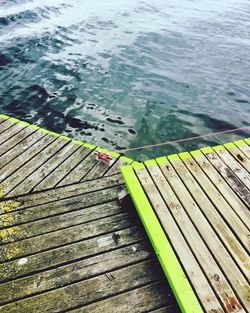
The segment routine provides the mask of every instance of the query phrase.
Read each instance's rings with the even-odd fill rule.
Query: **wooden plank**
[[[250,158],[250,148],[244,140],[237,140],[239,141],[235,141],[234,143],[245,155],[249,160]]]
[[[248,297],[249,293],[249,286],[245,278],[239,269],[234,262],[222,243],[219,239],[207,220],[201,211],[205,207],[199,208],[193,199],[183,183],[174,170],[174,168],[178,168],[176,163],[180,163],[181,161],[176,160],[176,155],[167,158],[172,163],[172,167],[169,162],[169,164],[161,166],[163,173],[188,214],[193,223],[196,227],[203,239],[207,246],[213,253],[214,257],[218,263],[223,269],[223,271],[230,282],[235,291],[236,289],[238,294],[246,309],[249,305]],[[210,212],[203,213],[206,214],[211,214],[210,210],[206,210]],[[189,183],[194,184],[194,179]],[[217,221],[215,221],[215,225],[217,225]],[[212,216],[208,217],[211,218]]]
[[[25,139],[35,132],[36,132],[36,129],[26,127],[23,129],[1,145],[0,153],[0,157],[6,153],[8,151],[12,149],[19,149],[21,150],[20,153],[22,152],[23,148],[26,145],[23,145],[23,140]],[[17,145],[21,143],[22,147]]]
[[[200,150],[194,150],[196,151],[191,151],[191,154],[197,163],[203,171],[212,182],[214,185],[219,191],[234,210],[234,211],[239,217],[244,224],[250,229],[250,223],[249,210],[247,207],[240,199],[227,183],[221,176],[219,173],[202,153]]]
[[[43,179],[50,175],[51,172],[59,166],[60,166],[62,162],[66,160],[75,150],[79,148],[78,146],[73,143],[69,141],[69,142],[62,140],[60,145],[55,148],[59,149],[57,148],[61,149],[57,151],[48,159],[45,162],[42,166],[38,168],[27,178],[26,179],[24,183],[20,185],[15,189],[15,193],[17,194],[21,194],[29,192],[34,190],[34,187],[40,183]],[[37,165],[37,158],[35,161]]]
[[[97,151],[106,153],[112,157],[114,158],[114,162],[111,167],[106,164],[99,162],[83,177],[82,181],[84,180],[88,180],[93,179],[97,177],[101,177],[104,176],[109,170],[110,172],[113,167],[113,173],[115,174],[120,173],[119,168],[116,171],[115,169],[117,168],[117,164],[119,161],[120,156],[118,153],[109,151],[105,149],[102,149],[98,147],[97,146],[96,151]]]
[[[0,123],[2,123],[6,121],[6,120],[10,118],[10,117],[4,114],[0,114]]]
[[[11,119],[8,120],[7,119],[5,123],[9,123],[13,125],[7,129],[3,132],[1,133],[0,138],[0,145],[2,145],[2,144],[13,136],[20,132],[20,131],[26,127],[26,125],[25,124],[15,123],[11,122]]]
[[[35,131],[37,132],[35,132],[27,138],[22,141],[21,144],[20,144],[15,147],[14,145],[13,148],[0,157],[0,168],[2,168],[12,161],[18,156],[22,154],[30,147],[41,139],[46,136],[44,133]],[[25,157],[28,159],[30,155],[27,151]],[[20,159],[22,158],[20,157],[19,157]]]
[[[11,206],[6,209],[6,201],[8,207],[8,200],[7,200],[0,202],[0,214],[2,214],[24,209],[29,207],[36,206],[73,197],[78,196],[99,190],[103,190],[107,188],[124,185],[121,175],[117,174],[109,177],[101,178],[91,181],[78,183],[63,187],[54,188],[50,190],[40,192],[22,196],[16,197],[14,202],[18,203],[19,205]]]
[[[72,226],[72,227],[56,231],[46,234],[38,236],[34,239],[30,238],[15,242],[6,244],[1,247],[0,262],[5,262],[10,260],[19,258],[58,247],[64,245],[85,239],[100,235],[102,233],[104,234],[110,231],[110,229],[117,230],[131,226],[132,222],[128,220],[128,215],[125,213],[105,218],[98,220],[94,223],[90,222],[88,223],[84,223],[84,227],[81,225]]]
[[[202,190],[199,187],[195,188],[193,184],[192,186],[193,192],[198,199],[197,203],[201,206],[203,203],[207,212],[207,197],[205,201],[202,192],[203,191],[209,199],[217,209],[216,212],[221,212],[221,219],[217,219],[217,223],[221,220],[225,221],[227,225],[223,232],[229,227],[236,237],[239,242],[245,247],[246,251],[250,251],[250,232],[231,207],[200,168],[198,165],[189,153],[180,153],[179,156],[189,171],[193,176],[199,184]],[[235,242],[235,238],[234,240],[227,231],[226,238],[230,239],[229,248]],[[237,254],[241,261],[245,260],[244,263],[248,259],[248,255],[246,253],[245,258],[240,257],[241,253],[237,250]],[[219,215],[213,213],[214,217],[214,221],[216,221],[216,215]],[[250,215],[248,214],[249,223],[250,221]],[[214,211],[210,204],[208,206]],[[192,178],[189,174],[190,181]],[[237,243],[234,247],[235,247],[239,244]],[[187,172],[186,170],[183,171]],[[233,193],[233,191],[230,192]]]
[[[250,191],[250,173],[249,173],[237,162],[223,146],[215,146],[217,147],[213,147],[213,149],[216,153],[222,160],[235,174],[244,184]]]
[[[83,208],[93,208],[94,211],[93,206],[100,204],[104,207],[104,203],[108,203],[110,201],[117,201],[117,195],[120,188],[115,186],[108,189],[93,191],[90,196],[89,194],[83,195],[76,197],[68,199],[63,199],[58,201],[54,203],[50,203],[41,205],[35,207],[27,208],[12,212],[0,215],[0,220],[2,224],[0,227],[0,229],[10,227],[14,232],[13,226],[17,225],[37,221],[41,222],[37,222],[41,227],[41,228],[37,229],[37,235],[42,229],[42,224],[47,223],[44,219],[48,218],[52,218],[56,220],[60,218],[58,215],[76,211]],[[11,204],[4,204],[8,207],[15,206],[13,199]],[[95,212],[91,212],[90,216]],[[47,228],[50,229],[53,225]],[[18,205],[18,201],[16,204]],[[63,220],[63,216],[61,217]]]
[[[178,312],[179,313],[179,310],[172,304],[169,305],[169,306],[154,310],[148,312],[153,313],[171,313],[176,312],[176,313]]]
[[[131,166],[122,167],[122,174],[140,217],[144,226],[165,274],[175,295],[182,312],[195,312],[193,313],[203,312],[197,299],[193,292],[193,291],[169,242],[160,225],[156,216]],[[137,173],[142,164],[134,163],[134,166],[137,166]]]
[[[9,122],[10,118],[10,117],[5,119],[1,118],[0,133],[1,134],[7,130],[8,129],[12,127],[18,120],[15,120],[15,118],[13,122],[13,119],[10,121]]]
[[[87,281],[83,281],[49,292],[44,293],[35,297],[25,299],[12,304],[9,304],[2,306],[1,310],[6,313],[11,313],[28,312],[31,307],[34,312],[57,312],[77,307],[81,305],[86,305],[100,299],[100,297],[105,298],[149,284],[149,283],[157,281],[159,275],[156,275],[154,268],[154,263],[150,261],[146,261],[141,263],[140,263],[92,278]]]
[[[4,188],[5,192],[5,195],[11,196],[15,196],[21,194],[27,193],[31,190],[26,189],[25,179],[36,170],[45,163],[45,162],[62,148],[69,143],[69,142],[59,138],[55,140],[51,135],[51,140],[54,140],[48,145],[43,147],[42,148],[40,144],[42,140],[40,140],[38,145],[39,153],[36,149],[36,155],[25,164],[17,171],[5,179],[3,183]],[[34,147],[30,148],[31,149]]]
[[[250,159],[248,159],[245,155],[237,146],[232,143],[228,143],[223,145],[226,149],[235,159],[238,163],[240,163],[243,168],[249,172],[250,172]]]
[[[32,222],[30,220],[25,224],[13,227],[14,226],[0,230],[0,243],[7,243],[16,241],[37,236],[43,234],[73,226],[96,220],[100,218],[111,216],[118,214],[123,212],[117,204],[113,201],[85,208],[84,202],[71,204],[66,206],[67,210],[69,205],[75,210],[75,207],[83,208],[69,213],[57,215],[53,215],[52,217]],[[103,197],[104,199],[97,198],[92,203],[97,202],[102,203],[97,200],[104,200],[108,201],[116,199],[117,191],[114,187],[109,193],[106,193],[107,200]],[[3,216],[8,220],[10,216]],[[57,205],[57,210],[61,208]],[[51,207],[52,212],[54,207]]]
[[[59,184],[56,186],[63,186],[74,183],[82,181],[85,175],[99,162],[95,160],[95,151],[92,151],[87,157],[74,168],[71,172],[67,174],[67,176],[63,178]]]
[[[16,171],[26,163],[32,158],[38,154],[50,144],[55,140],[55,138],[51,138],[47,136],[45,136],[35,143],[33,146],[26,150],[21,154],[6,165],[2,167],[2,159],[0,164],[1,168],[1,181],[8,177]]]
[[[18,300],[50,290],[56,289],[60,286],[64,287],[73,283],[91,278],[95,276],[137,263],[147,260],[151,256],[145,243],[138,243],[130,245],[94,256],[60,267],[45,272],[39,273],[13,281],[0,284],[0,305]]]
[[[109,167],[107,164],[102,163],[98,162],[98,163],[94,165],[94,166],[80,181],[91,180],[97,177],[101,177],[104,176],[107,171],[108,171]]]
[[[83,146],[79,146],[79,147],[75,152],[47,177],[41,182],[36,186],[34,190],[41,190],[54,187],[69,173],[81,162],[84,162],[85,157],[93,150],[91,150]]]
[[[247,188],[242,182],[235,174],[219,157],[210,147],[202,149],[201,150],[205,156],[221,175],[229,185],[249,208],[250,208],[249,190]]]
[[[138,226],[134,226],[117,230],[114,224],[114,228],[110,228],[109,232],[86,240],[84,239],[67,245],[43,252],[31,255],[28,257],[22,259],[18,259],[3,263],[0,263],[0,282],[4,282],[8,281],[32,274],[68,264],[85,258],[89,258],[98,254],[114,249],[121,248],[127,245],[135,244],[144,238],[140,228]],[[20,260],[26,261],[27,258],[27,262],[21,262]]]
[[[106,172],[104,176],[107,176],[115,174],[120,172],[122,167],[125,166],[126,166],[133,163],[133,160],[125,157],[120,157],[116,163]]]
[[[156,312],[159,313],[178,313],[180,312],[177,306],[169,305],[170,302],[166,296],[167,292],[161,283],[154,283],[149,285],[129,291],[120,295],[114,296],[105,300],[96,302],[92,304],[73,310],[72,313],[103,313],[120,312],[124,312],[143,313],[162,305],[168,305],[163,311]]]
[[[217,312],[224,312],[214,292],[215,291],[220,300],[226,309],[227,302],[230,297],[237,298],[207,247],[204,243],[199,234],[190,220],[181,203],[180,203],[166,179],[154,161],[150,161],[145,163],[150,174],[154,182],[160,190],[160,195],[155,186],[149,190],[149,183],[147,178],[148,174],[144,173],[140,180],[146,182],[144,187],[148,195],[151,193],[151,201],[164,228],[170,238],[172,238],[174,248],[200,300],[206,313],[214,310]],[[158,159],[161,169],[166,163],[166,159]],[[180,228],[184,237],[181,241],[176,236],[178,232],[181,234]],[[219,283],[210,277],[214,277],[218,274],[221,278]],[[174,228],[172,224],[177,224]],[[229,296],[225,298],[225,293]],[[183,244],[186,247],[183,249]],[[198,260],[195,259],[194,254]],[[205,273],[206,277],[204,276],[203,272]],[[168,207],[164,204],[166,203]]]

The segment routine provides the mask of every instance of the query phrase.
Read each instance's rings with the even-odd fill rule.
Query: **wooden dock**
[[[101,313],[132,312],[176,313],[180,312],[167,281],[160,267],[132,203],[127,199],[121,207],[117,197],[124,188],[124,182],[119,172],[121,166],[131,164],[132,160],[122,157],[115,153],[111,153],[116,160],[111,168],[99,163],[95,160],[95,151],[98,147],[76,141],[4,115],[0,115],[0,294],[0,312],[6,313],[71,312]]]
[[[242,140],[220,146],[172,155],[140,163],[92,145],[80,142],[4,115],[0,116],[0,312],[7,313],[67,312],[106,313],[120,312],[189,313],[250,313],[250,260],[249,256],[250,244],[250,139]],[[95,160],[96,150],[107,152],[116,160],[110,167]],[[125,183],[131,196],[119,201],[120,195],[126,192]]]
[[[223,146],[210,147],[188,153],[182,153],[147,161],[143,164],[135,162],[121,169],[127,186],[149,237],[182,311],[190,313],[208,312],[222,313],[250,312],[250,290],[249,286],[250,272],[250,260],[249,256],[250,244],[250,140],[227,143]]]

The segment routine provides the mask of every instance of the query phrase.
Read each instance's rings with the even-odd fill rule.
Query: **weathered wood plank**
[[[38,131],[35,132],[27,138],[23,140],[21,144],[20,144],[16,147],[14,147],[0,157],[0,168],[4,167],[18,156],[21,158],[20,155],[22,154],[30,147],[41,139],[46,136],[46,134],[41,132],[37,132]],[[29,156],[28,152],[27,154],[26,152],[26,158],[30,157]]]
[[[10,205],[12,200],[3,200],[0,204],[0,214],[10,213],[11,212],[34,206],[35,207],[46,204],[61,200],[78,196],[79,197],[82,195],[112,187],[121,186],[121,189],[124,183],[120,174],[115,175],[86,182],[78,183],[67,186],[60,187],[45,191],[43,191],[29,195],[20,196],[15,198],[13,205]],[[70,199],[68,203],[72,203]]]
[[[0,114],[0,124],[4,123],[4,122],[10,118],[10,117],[6,115]],[[0,134],[1,132],[2,126],[0,126]]]
[[[108,233],[104,234],[85,240],[84,239],[75,243],[32,255],[26,258],[13,260],[5,263],[0,263],[0,282],[4,282],[50,269],[56,267],[62,266],[70,262],[74,262],[85,258],[89,258],[98,254],[118,248],[121,248],[127,245],[134,244],[144,239],[144,234],[138,226],[134,226],[118,230],[110,228]],[[147,250],[151,251],[150,246]],[[20,262],[22,260],[26,261],[28,262]]]
[[[40,148],[38,153],[31,159],[27,163],[23,165],[21,169],[5,179],[3,183],[4,188],[5,192],[5,195],[12,196],[20,195],[21,194],[27,193],[31,190],[26,189],[25,179],[31,174],[35,171],[41,166],[50,158],[60,150],[66,145],[68,145],[69,142],[62,139],[58,138],[46,147]],[[51,135],[52,140],[54,139]]]
[[[132,226],[132,221],[128,220],[128,214],[124,213],[109,217],[105,218],[95,221],[95,223],[90,222],[84,223],[84,227],[80,224],[72,227],[56,231],[46,234],[38,236],[34,239],[35,238],[30,238],[19,241],[13,243],[9,243],[1,246],[0,257],[0,262],[4,262],[33,254],[55,248],[81,240],[90,238],[96,236],[100,235],[101,233],[105,234],[111,230],[109,229],[118,230]]]
[[[57,312],[74,308],[80,305],[86,305],[99,299],[109,297],[120,293],[126,291],[157,281],[159,277],[154,269],[154,263],[150,261],[146,261],[134,265],[107,273],[88,280],[76,283],[72,285],[39,295],[10,304],[2,306],[1,310],[6,313],[13,313],[28,312],[32,308],[33,312]]]
[[[250,208],[250,202],[249,191],[242,181],[235,174],[219,157],[212,149],[208,148],[205,149],[207,150],[201,149],[202,151],[206,157],[221,175],[229,185],[249,208]]]
[[[106,176],[107,176],[115,174],[120,172],[121,167],[128,165],[133,163],[133,160],[127,158],[121,157],[120,157],[116,163],[103,175]]]
[[[94,191],[90,194],[77,196],[73,198],[60,200],[54,203],[50,203],[20,210],[0,215],[0,220],[2,224],[0,227],[0,229],[6,228],[8,227],[13,228],[13,226],[26,223],[21,227],[22,228],[30,227],[27,223],[37,221],[35,225],[42,227],[36,230],[37,234],[41,231],[43,231],[42,223],[48,223],[47,217],[58,222],[54,226],[58,225],[59,221],[64,219],[65,214],[76,211],[82,209],[88,210],[90,216],[94,214],[95,208],[94,206],[98,205],[103,208],[107,205],[109,205],[109,201],[112,201],[112,203],[116,203],[117,199],[117,195],[120,188],[115,186],[108,189]],[[14,206],[15,204],[13,201],[9,204],[9,207]],[[47,225],[47,230],[51,229],[53,225]],[[12,229],[15,234],[16,232],[16,227]],[[14,235],[15,239],[19,238]],[[19,205],[18,201],[16,205]],[[90,211],[92,207],[93,211]],[[64,216],[58,216],[62,214]]]
[[[51,232],[57,230],[81,224],[81,225],[86,222],[94,221],[100,218],[111,216],[117,214],[122,213],[122,211],[115,201],[112,201],[98,205],[89,207],[68,213],[54,216],[44,219],[32,222],[30,220],[25,224],[0,230],[0,243],[3,244],[20,240],[33,237]],[[111,189],[109,194],[105,195],[108,201],[116,199],[117,193],[115,190]],[[82,208],[86,206],[83,201],[82,203],[76,203],[72,206],[74,211],[76,208],[74,207]],[[60,210],[60,206],[57,206],[57,209]],[[51,207],[52,212],[54,207]],[[66,207],[68,210],[68,204]],[[98,200],[96,202],[100,203]],[[103,196],[104,200],[106,200]]]
[[[95,160],[95,151],[92,151],[89,155],[72,170],[67,176],[63,178],[59,184],[56,186],[64,186],[72,183],[79,182],[82,180],[83,180],[84,176],[99,162]]]
[[[243,168],[249,172],[250,172],[250,161],[245,155],[237,146],[232,143],[227,143],[229,144],[225,144],[224,146],[227,150],[235,159],[238,163],[240,163]]]
[[[151,256],[148,247],[145,243],[137,243],[132,245],[131,245],[85,259],[54,269],[42,273],[38,273],[31,276],[4,283],[0,285],[0,304],[3,304],[14,301],[37,294],[69,285],[76,282],[88,279],[101,274],[112,271],[119,268],[129,266],[135,263],[145,261]]]
[[[143,313],[163,305],[168,305],[170,301],[169,297],[166,296],[168,291],[166,288],[164,288],[162,283],[154,283],[137,289],[135,289],[127,292],[104,300],[93,303],[84,307],[78,308],[72,311],[72,313],[99,313],[124,312]],[[169,305],[163,309],[163,311],[159,310],[151,312],[160,313],[178,313],[180,312],[176,305]]]
[[[179,311],[176,307],[175,305],[171,304],[169,306],[154,310],[151,311],[151,310],[147,312],[154,313],[166,313],[179,312]]]
[[[24,151],[23,150],[23,147],[17,145],[23,142],[22,141],[36,131],[37,130],[27,127],[23,129],[18,133],[12,137],[8,140],[4,142],[1,146],[0,153],[0,157],[8,151],[14,148],[14,149],[18,149],[22,150],[20,152]]]
[[[250,158],[250,148],[244,140],[237,140],[239,141],[235,141],[234,143],[244,154],[249,160]]]
[[[1,133],[0,140],[0,145],[2,144],[9,139],[14,136],[27,126],[18,123],[14,124],[13,123],[14,122],[9,122],[9,120],[6,120],[6,123],[12,123],[12,125],[11,127],[7,129],[3,132]]]
[[[46,136],[37,141],[33,146],[32,146],[21,154],[6,165],[2,167],[2,161],[0,158],[1,174],[1,181],[8,177],[16,171],[21,167],[27,162],[42,151],[43,150],[57,138]],[[5,159],[5,158],[6,157],[2,158]]]
[[[15,123],[12,118],[11,121],[9,117],[9,119],[2,119],[1,117],[0,133],[0,134],[4,132],[8,129],[12,127],[17,121]]]
[[[250,173],[243,168],[239,163],[239,162],[235,160],[235,158],[231,156],[229,152],[222,146],[216,146],[218,147],[214,147],[213,149],[216,153],[222,160],[235,174],[243,183],[250,191]]]
[[[79,146],[78,150],[77,150],[54,171],[52,173],[36,186],[34,190],[41,190],[54,187],[69,173],[81,162],[84,162],[85,157],[93,150],[91,150],[83,146]]]
[[[83,177],[84,178],[80,180],[82,181],[87,180],[91,180],[97,178],[95,177],[100,177],[104,176],[107,171],[108,171],[109,167],[108,165],[100,162],[99,162]]]
[[[161,168],[164,175],[170,184],[183,206],[187,212],[191,220],[196,227],[209,249],[212,251],[215,258],[218,263],[223,269],[223,271],[229,280],[233,287],[237,292],[242,302],[246,308],[249,306],[248,296],[250,291],[249,286],[245,278],[242,273],[236,265],[226,249],[205,217],[200,209],[205,209],[204,208],[202,203],[202,208],[199,208],[195,201],[193,199],[182,181],[175,172],[174,168],[178,168],[176,163],[182,162],[175,159],[168,157],[168,159],[172,165],[168,164],[162,167]],[[194,179],[188,184],[195,184]],[[215,225],[217,225],[217,221],[215,221]],[[208,215],[208,212],[203,213]],[[177,173],[181,174],[180,172]]]
[[[241,244],[245,247],[246,251],[250,251],[250,232],[244,224],[219,192],[208,178],[202,171],[198,165],[189,153],[180,153],[179,156],[188,169],[183,170],[183,166],[180,167],[180,171],[186,173],[185,177],[189,176],[186,186],[188,185],[192,178],[191,175],[187,175],[187,170],[190,172],[199,184],[202,189],[202,191],[196,183],[196,189],[193,184],[191,188],[187,188],[193,190],[194,198],[198,197],[199,203],[197,199],[196,202],[201,206],[203,204],[207,211],[209,206],[211,208],[213,216],[214,216],[213,221],[215,222],[217,218],[217,226],[220,221],[225,221],[227,225],[224,229],[226,237],[229,240],[229,247],[232,248],[230,245],[234,245],[234,247],[238,246],[238,242],[236,245],[233,244],[236,240],[235,238],[230,236],[230,234],[226,231],[229,227]],[[218,210],[213,210],[211,204],[208,204],[208,200],[205,196],[205,199],[202,192],[203,191],[216,208]],[[245,259],[241,257],[240,251],[237,250],[237,255],[241,262]],[[222,219],[218,218],[218,215],[214,212],[220,212]],[[247,254],[244,256],[246,257],[245,261],[249,258]],[[249,215],[249,223],[250,221],[250,213]],[[223,227],[223,223],[221,227]]]
[[[203,154],[198,150],[199,151],[195,151],[191,152],[191,154],[197,163],[210,180],[212,181],[214,185],[219,191],[234,210],[235,213],[240,217],[242,222],[250,229],[250,223],[249,210],[245,204],[240,199],[233,190],[214,167],[213,166]]]
[[[60,146],[54,147],[57,149],[59,148],[60,150],[54,154],[47,160],[45,162],[42,166],[38,168],[27,178],[26,179],[24,183],[20,185],[15,189],[15,193],[17,194],[21,194],[29,192],[33,190],[35,186],[39,184],[43,179],[50,175],[50,173],[71,155],[75,150],[79,148],[77,145],[71,142],[64,141],[64,143],[62,139]],[[37,159],[33,161],[37,163]]]
[[[209,251],[197,232],[174,193],[156,164],[152,162],[146,162],[147,168],[154,182],[150,182],[151,178],[146,171],[141,169],[136,172],[142,185],[150,199],[153,206],[167,234],[170,239],[175,250],[200,300],[203,305],[206,313],[216,309],[216,312],[224,312],[220,304],[210,285],[210,280],[213,287],[224,305],[226,300],[225,295],[221,289],[222,284],[228,295],[235,297],[235,296]],[[214,279],[209,279],[215,275],[220,275],[221,279],[219,284]],[[185,237],[183,237],[178,227],[181,227]],[[196,260],[192,252],[198,257],[199,263]],[[159,187],[160,195],[154,184],[154,183]],[[202,270],[207,274],[207,279],[203,274]],[[161,164],[161,168],[165,165]]]

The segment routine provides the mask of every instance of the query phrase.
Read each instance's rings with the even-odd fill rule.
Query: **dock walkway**
[[[122,165],[130,164],[132,160],[120,156],[116,153],[111,153],[116,160],[111,168],[99,163],[95,160],[95,150],[100,148],[87,144],[81,143],[18,120],[1,115],[0,120],[0,275],[0,312],[6,313],[71,312],[102,313],[131,312],[178,313],[179,311],[168,284],[155,256],[132,203],[127,200],[121,205],[118,200],[119,193],[124,189],[124,182],[119,172]]]
[[[147,161],[143,164],[137,162],[122,168],[123,176],[156,253],[183,312],[193,313],[206,312],[226,313],[250,312],[250,290],[249,286],[250,272],[250,260],[249,256],[250,244],[250,144],[250,139],[226,144],[222,146],[210,147],[188,153],[182,153]]]

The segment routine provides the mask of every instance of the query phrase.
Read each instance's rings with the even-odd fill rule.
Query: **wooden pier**
[[[120,174],[120,167],[133,161],[110,152],[116,160],[112,167],[99,163],[95,159],[95,151],[97,147],[70,139],[7,116],[0,115],[0,299],[0,312],[6,313],[71,312],[101,313],[130,312],[178,313],[179,310],[163,273],[159,265],[131,201],[125,201],[121,207],[117,197],[124,188],[124,182]]]
[[[188,153],[182,153],[147,161],[143,164],[137,163],[122,168],[123,176],[156,253],[183,312],[193,313],[206,312],[225,312],[229,313],[244,312],[250,312],[250,290],[249,286],[250,272],[250,261],[249,257],[250,243],[250,216],[249,212],[250,204],[250,140],[236,142],[210,148],[210,147]]]
[[[92,145],[76,141],[30,124],[0,114],[0,309],[2,313],[73,312],[114,313],[118,312],[191,313],[245,313],[250,312],[250,294],[249,285],[250,261],[249,257],[250,243],[250,139],[242,140],[222,146],[210,147],[139,163],[113,152],[107,152],[116,159],[111,167],[95,160],[96,151],[107,151]],[[126,191],[125,183],[133,201],[128,196],[119,202],[120,195]]]

